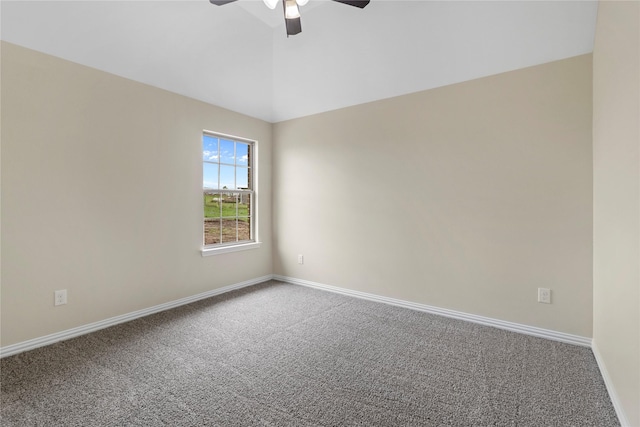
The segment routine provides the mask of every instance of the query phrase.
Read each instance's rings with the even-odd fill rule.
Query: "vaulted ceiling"
[[[242,0],[223,6],[212,6],[207,0],[139,1],[10,1],[2,0],[0,36],[6,41],[184,95],[268,121],[275,122],[450,84],[592,52],[597,8],[597,1],[424,1],[373,0],[364,10],[326,0],[312,0],[301,9],[303,33],[287,38],[284,27],[282,5],[271,11],[259,0]]]

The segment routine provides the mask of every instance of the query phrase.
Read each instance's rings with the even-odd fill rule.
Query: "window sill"
[[[227,253],[259,248],[261,246],[261,242],[251,242],[247,243],[243,243],[235,245],[224,246],[216,247],[203,247],[201,250],[201,254],[203,257],[222,254]]]

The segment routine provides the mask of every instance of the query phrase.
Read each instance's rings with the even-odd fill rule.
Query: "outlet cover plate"
[[[538,288],[538,302],[543,303],[550,304],[551,302],[551,290],[547,288]]]
[[[54,293],[54,304],[55,306],[67,304],[67,291],[66,289],[64,290],[56,290]]]

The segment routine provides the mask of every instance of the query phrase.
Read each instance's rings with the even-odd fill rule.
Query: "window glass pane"
[[[204,192],[204,218],[219,218],[221,213],[220,206],[220,199],[222,195],[208,192]]]
[[[230,190],[235,189],[235,166],[220,165],[220,189],[228,189]]]
[[[203,161],[209,161],[218,162],[218,138],[207,135],[203,135]]]
[[[238,165],[242,165],[247,166],[249,161],[249,145],[244,143],[238,142],[236,144],[236,164]]]
[[[236,169],[236,189],[249,189],[249,169],[245,167],[239,167],[239,165]]]
[[[209,245],[221,243],[221,224],[219,219],[210,219],[205,218],[204,223],[204,244]]]
[[[252,200],[252,194],[240,194],[238,202],[238,237],[239,241],[244,241],[252,239],[251,230],[251,212],[252,208],[251,204]]]
[[[238,217],[238,240],[241,241],[251,240],[251,228],[250,217]]]
[[[230,217],[235,218],[237,215],[237,206],[238,194],[224,193],[222,195],[222,216],[226,218]]]
[[[203,189],[219,189],[218,178],[218,170],[219,166],[216,164],[207,163],[203,163]]]
[[[251,194],[247,194],[243,193],[238,195],[238,216],[247,217],[251,215]]]
[[[228,243],[237,241],[237,220],[234,218],[230,219],[222,219],[222,243]]]
[[[221,139],[220,142],[220,162],[222,163],[235,164],[234,158],[235,154],[234,153],[235,146],[234,142],[229,140]]]

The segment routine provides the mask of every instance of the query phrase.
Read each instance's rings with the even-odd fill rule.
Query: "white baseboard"
[[[617,415],[622,426],[630,426],[605,365],[595,343],[589,338],[530,326],[417,303],[347,289],[281,275],[266,275],[260,277],[158,305],[67,330],[0,348],[0,358],[9,356],[89,333],[125,322],[218,295],[271,280],[278,280],[287,283],[309,287],[363,299],[402,307],[507,330],[548,339],[591,348],[593,352]]]
[[[286,276],[274,275],[273,279],[288,283],[295,284],[338,293],[345,295],[407,308],[420,311],[489,326],[538,337],[586,347],[591,347],[592,338],[584,337],[540,328],[491,318],[417,303],[377,295],[318,283]]]
[[[597,344],[594,339],[591,347],[602,376],[619,421],[622,427],[631,426],[625,413],[609,374],[603,359],[599,352]]]
[[[466,313],[377,295],[323,284],[287,276],[273,275],[264,276],[166,303],[74,328],[0,348],[0,358],[12,355],[82,335],[152,314],[249,286],[264,282],[273,279],[288,283],[319,289],[359,298],[393,305],[439,315],[539,337],[581,346],[591,347],[591,338],[584,337],[491,318]]]
[[[197,301],[249,286],[264,282],[272,279],[272,275],[267,275],[261,277],[216,289],[151,307],[85,325],[37,338],[0,348],[0,358],[9,356],[72,338],[142,317],[152,314],[170,309]]]

